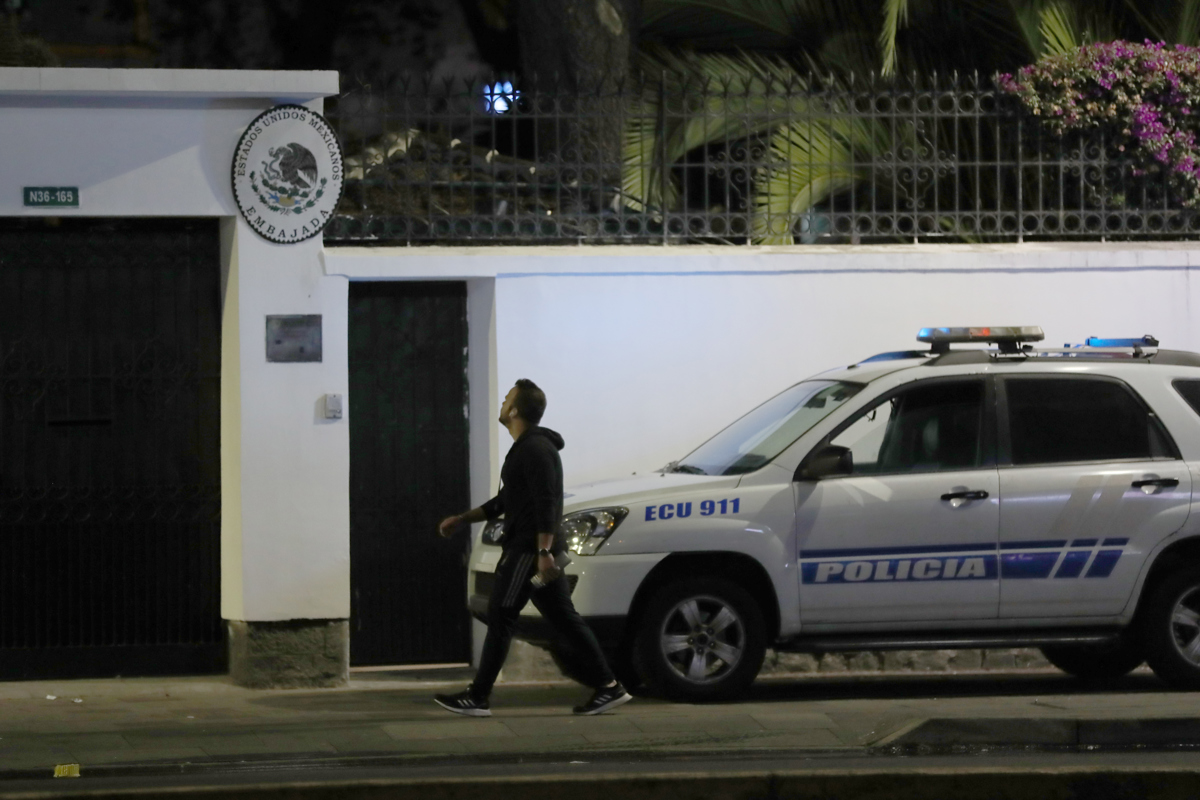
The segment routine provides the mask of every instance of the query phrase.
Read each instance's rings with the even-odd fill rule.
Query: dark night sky
[[[22,32],[44,39],[65,66],[275,69],[337,69],[345,75],[359,75],[389,82],[400,73],[471,77],[498,70],[517,69],[516,34],[489,28],[475,0],[459,3],[442,0],[193,0],[28,0]]]

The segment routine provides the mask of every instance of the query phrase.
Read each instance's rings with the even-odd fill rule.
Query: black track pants
[[[593,633],[572,604],[568,580],[565,575],[536,590],[529,581],[537,570],[537,557],[535,553],[506,551],[498,564],[487,614],[487,632],[476,677],[472,685],[473,694],[482,700],[488,697],[507,656],[518,616],[529,599],[579,660],[578,667],[594,689],[604,686],[615,680]]]

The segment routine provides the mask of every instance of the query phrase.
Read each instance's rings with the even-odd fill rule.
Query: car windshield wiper
[[[704,470],[696,466],[685,464],[673,463],[675,464],[670,465],[670,472],[677,473],[682,473],[702,475],[707,475],[708,473]]]

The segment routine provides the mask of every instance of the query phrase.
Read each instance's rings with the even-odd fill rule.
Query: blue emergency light
[[[1111,338],[1089,337],[1084,341],[1084,346],[1089,347],[1156,347],[1160,344],[1156,338],[1150,335],[1144,335],[1143,337],[1137,338]]]

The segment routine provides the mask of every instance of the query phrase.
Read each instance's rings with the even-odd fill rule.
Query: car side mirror
[[[835,475],[847,475],[853,473],[853,457],[849,448],[831,444],[825,446],[813,453],[801,463],[795,474],[795,481],[813,481]]]

